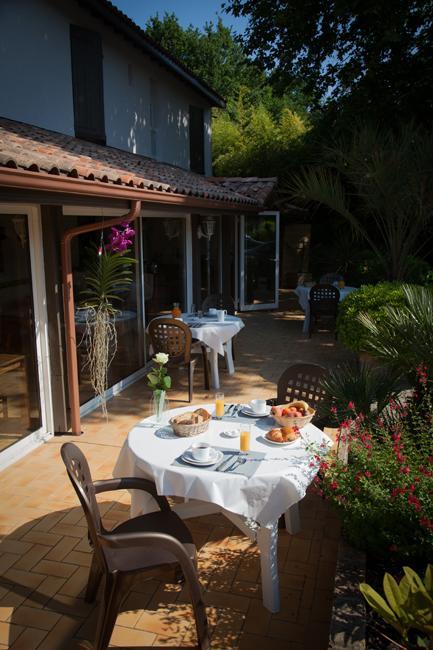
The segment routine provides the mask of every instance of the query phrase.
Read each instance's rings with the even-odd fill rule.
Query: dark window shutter
[[[75,136],[101,144],[105,144],[106,140],[105,132],[103,86],[102,45],[100,35],[94,32],[71,24],[70,29],[72,72]]]
[[[193,106],[189,106],[189,123],[190,145],[190,169],[192,171],[204,174],[204,116],[203,109]]]

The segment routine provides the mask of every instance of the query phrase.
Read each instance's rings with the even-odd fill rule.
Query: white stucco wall
[[[210,109],[205,99],[183,82],[94,18],[75,3],[64,0],[0,0],[0,115],[74,136],[74,123],[69,28],[71,23],[100,32],[102,38],[105,122],[107,145],[147,156],[185,168],[189,168],[189,104],[205,108],[205,173],[211,174],[211,140]]]
[[[29,123],[66,134],[74,135],[74,123],[69,36],[69,25],[62,13],[56,10],[52,3],[32,0],[0,0],[0,115],[15,120]]]

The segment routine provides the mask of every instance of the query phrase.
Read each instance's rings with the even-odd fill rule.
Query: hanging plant
[[[117,352],[116,315],[120,313],[119,305],[123,301],[122,294],[128,292],[133,279],[132,265],[136,263],[135,258],[128,256],[136,232],[128,222],[123,222],[119,227],[113,227],[106,245],[102,232],[99,248],[95,246],[90,249],[90,261],[84,279],[85,287],[80,294],[83,298],[79,306],[85,317],[85,329],[81,343],[86,349],[86,360],[82,369],[88,369],[93,390],[100,399],[103,413],[107,418],[107,410],[105,394],[108,384],[108,370]]]

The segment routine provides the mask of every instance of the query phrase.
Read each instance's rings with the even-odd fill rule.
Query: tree
[[[431,238],[433,221],[433,135],[408,125],[396,133],[390,130],[367,127],[358,128],[349,143],[341,141],[324,147],[322,164],[308,167],[291,178],[282,191],[283,195],[303,203],[320,205],[343,217],[357,235],[365,240],[380,263],[385,277],[392,280],[401,280],[405,278],[410,262],[410,256],[417,256],[428,251],[427,245]]]
[[[195,74],[207,83],[226,99],[236,96],[242,84],[259,89],[266,83],[266,78],[262,70],[248,58],[241,45],[236,39],[230,27],[225,27],[219,18],[216,24],[206,23],[202,32],[191,25],[185,29],[180,25],[175,14],[165,13],[162,19],[157,15],[150,18],[146,24],[146,31],[153,39],[175,56]]]
[[[277,88],[287,90],[301,78],[305,84],[305,89],[316,107],[327,108],[334,116],[344,114],[368,115],[375,119],[397,122],[414,118],[427,126],[433,118],[433,94],[431,90],[433,75],[433,3],[429,0],[380,0],[359,2],[359,0],[338,0],[334,2],[318,2],[314,0],[286,0],[276,3],[271,0],[226,0],[225,10],[237,16],[249,16],[249,23],[244,40],[247,52],[270,73]]]

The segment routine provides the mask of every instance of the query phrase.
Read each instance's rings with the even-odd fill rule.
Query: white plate
[[[272,444],[278,446],[288,446],[295,443],[299,440],[300,440],[300,436],[298,436],[295,440],[284,442],[279,442],[270,440],[266,435],[264,435],[264,439],[270,444]]]
[[[200,461],[196,459],[192,456],[191,450],[187,449],[180,458],[187,463],[194,465],[201,466],[207,466],[215,464],[222,460],[223,456],[223,452],[214,448],[214,453],[211,453],[211,455],[208,459],[204,461]]]
[[[269,416],[271,411],[271,406],[266,406],[266,411],[263,413],[258,413],[252,410],[250,406],[246,405],[241,408],[240,412],[248,416],[257,418]]]
[[[233,429],[231,430],[224,431],[220,434],[223,435],[224,437],[231,438],[235,438],[240,437],[240,429]]]

